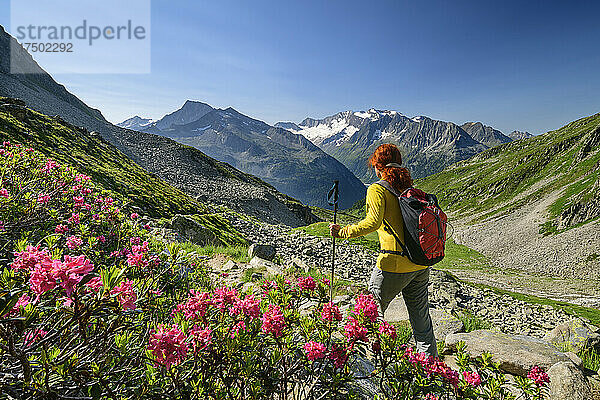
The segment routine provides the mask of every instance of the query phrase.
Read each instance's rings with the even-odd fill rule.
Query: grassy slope
[[[93,180],[117,196],[129,200],[131,205],[138,207],[153,217],[168,217],[178,213],[183,214],[192,214],[205,211],[202,204],[147,172],[115,148],[97,136],[54,118],[28,109],[24,119],[18,110],[0,108],[0,141],[18,142],[35,149],[58,162],[73,166],[81,172],[91,176]],[[13,100],[0,97],[0,104],[11,102]]]
[[[526,140],[517,141],[493,148],[464,161],[455,164],[436,174],[418,181],[417,185],[425,190],[436,193],[443,206],[456,213],[459,217],[478,212],[482,213],[481,218],[493,216],[522,206],[532,199],[537,199],[560,189],[566,188],[557,200],[549,207],[550,217],[555,218],[570,205],[576,202],[583,202],[596,194],[591,189],[600,177],[600,152],[592,150],[584,159],[576,160],[586,142],[600,125],[600,113],[573,122],[557,130]]]

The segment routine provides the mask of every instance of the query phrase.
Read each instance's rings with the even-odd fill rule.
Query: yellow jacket
[[[345,226],[340,230],[339,235],[342,238],[352,238],[365,235],[377,231],[380,244],[380,249],[391,250],[400,252],[403,250],[392,234],[386,232],[383,223],[384,218],[391,226],[397,236],[404,242],[403,220],[397,198],[389,191],[383,187],[377,184],[371,184],[367,190],[366,203],[366,217],[356,224]],[[388,272],[403,273],[425,269],[428,267],[415,264],[406,257],[394,254],[388,254],[380,253],[377,260],[377,267],[384,271]]]

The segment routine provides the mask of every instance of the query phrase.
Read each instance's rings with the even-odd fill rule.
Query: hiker
[[[381,250],[369,281],[369,290],[380,304],[380,314],[382,318],[391,301],[401,292],[408,311],[410,323],[416,342],[416,350],[437,357],[437,347],[429,311],[428,293],[429,267],[416,264],[401,254],[403,249],[394,236],[384,225],[384,219],[400,240],[404,243],[403,219],[397,197],[392,192],[381,185],[374,183],[368,187],[366,199],[366,217],[358,223],[342,227],[336,224],[330,224],[330,232],[333,237],[342,238],[353,238],[377,231]],[[401,166],[402,160],[400,150],[394,144],[383,144],[378,147],[370,158],[369,163],[375,170],[377,177],[385,181],[398,193],[402,193],[413,185],[409,170]]]

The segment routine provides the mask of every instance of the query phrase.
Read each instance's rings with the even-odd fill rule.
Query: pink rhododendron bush
[[[345,314],[329,300],[330,281],[310,276],[277,276],[243,292],[239,287],[228,287],[206,270],[200,257],[154,239],[139,215],[94,185],[87,176],[46,159],[34,151],[6,143],[0,149],[0,391],[14,398],[178,398],[240,399],[261,398],[302,399],[349,398],[361,396],[374,389],[382,399],[506,399],[515,397],[506,388],[505,379],[488,355],[474,361],[461,351],[457,356],[459,371],[449,368],[444,362],[413,351],[393,326],[380,319],[374,299],[367,293],[357,296],[354,306]],[[541,398],[548,378],[543,371],[536,368],[529,377],[516,380],[521,399]]]

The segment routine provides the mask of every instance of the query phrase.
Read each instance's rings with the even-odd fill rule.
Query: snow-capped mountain
[[[384,143],[395,143],[401,148],[405,163],[411,170],[414,177],[422,177],[436,173],[451,163],[465,159],[494,145],[512,140],[498,131],[482,124],[472,123],[468,126],[481,140],[476,140],[460,126],[451,122],[434,120],[425,116],[408,117],[397,111],[372,109],[365,111],[346,111],[321,119],[307,118],[298,124],[288,122],[275,125],[302,135],[344,164],[366,184],[375,178],[373,173],[367,166],[367,159],[378,145]]]
[[[128,129],[137,130],[142,130],[151,124],[155,122],[153,119],[147,118],[143,118],[138,116],[134,116],[120,123],[116,124],[117,126]]]

